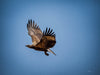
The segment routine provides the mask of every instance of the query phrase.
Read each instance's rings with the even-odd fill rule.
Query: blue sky
[[[55,0],[51,1],[47,0],[39,1],[33,0],[27,1],[29,0],[21,0],[23,1],[17,0],[1,0],[0,3],[0,22],[1,44],[0,48],[1,54],[1,68],[1,75],[100,75],[100,20],[100,8],[99,10],[100,5],[100,1],[92,1],[88,0],[84,1],[80,0],[81,1],[75,0],[76,1],[72,0],[70,1],[68,0],[64,1],[60,0]],[[57,43],[56,44],[52,49],[56,54],[56,56],[52,55],[54,54],[48,53],[50,54],[49,56],[45,56],[44,52],[39,52],[28,48],[24,46],[32,43],[30,37],[27,33],[27,29],[26,27],[28,19],[33,19],[40,27],[43,31],[47,26],[55,30]]]

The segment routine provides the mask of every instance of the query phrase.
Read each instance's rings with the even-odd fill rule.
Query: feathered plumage
[[[50,52],[54,54],[55,56],[56,54],[52,51],[49,49],[51,48],[56,44],[55,33],[54,34],[53,29],[48,28],[47,27],[45,31],[43,31],[43,34],[40,28],[38,27],[40,26],[36,26],[38,25],[34,23],[34,20],[32,24],[32,20],[29,20],[27,25],[28,33],[31,37],[32,39],[32,45],[26,45],[27,47],[32,48],[39,51],[43,51],[46,53],[44,54],[48,56],[49,54],[46,52]]]

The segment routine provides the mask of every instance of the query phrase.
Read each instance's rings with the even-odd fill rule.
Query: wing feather
[[[40,27],[36,25],[38,24],[35,24],[34,20],[32,25],[32,20],[28,20],[27,29],[28,29],[28,33],[31,37],[32,39],[33,45],[35,45],[39,42],[40,42],[41,39],[43,34],[40,28],[38,28]]]
[[[48,28],[50,29],[46,28],[46,31],[43,31],[43,36],[48,36],[56,38],[55,37],[55,32],[54,34],[53,29]]]
[[[41,40],[45,46],[46,48],[50,48],[54,46],[56,42],[55,36],[55,32],[54,34],[53,29],[48,28],[50,29],[48,29],[47,27],[45,31],[43,31],[43,38],[42,36]],[[44,42],[45,42],[45,43],[44,44]]]

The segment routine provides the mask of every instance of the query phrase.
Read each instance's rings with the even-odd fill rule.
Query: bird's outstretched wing
[[[34,20],[32,24],[32,20],[28,20],[27,28],[28,30],[28,34],[31,36],[33,45],[35,45],[40,42],[41,38],[42,38],[43,34],[40,28],[38,27],[40,26],[36,26],[38,25],[34,23]]]
[[[48,29],[47,27],[45,31],[43,31],[43,38],[42,36],[41,40],[44,44],[47,49],[53,47],[55,44],[56,43],[55,34],[53,31],[53,29],[48,28],[50,29]]]

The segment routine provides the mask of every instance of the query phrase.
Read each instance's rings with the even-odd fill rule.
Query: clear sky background
[[[98,0],[70,0],[0,0],[0,51],[0,75],[100,75],[100,1]],[[54,54],[48,53],[51,55],[47,56],[43,53],[45,52],[39,52],[29,48],[25,47],[25,45],[30,44],[32,44],[30,36],[28,35],[26,26],[28,21],[28,19],[34,19],[43,31],[47,27],[53,28],[56,34],[56,38],[57,42],[55,46],[51,49],[56,53],[56,56],[52,55]]]

